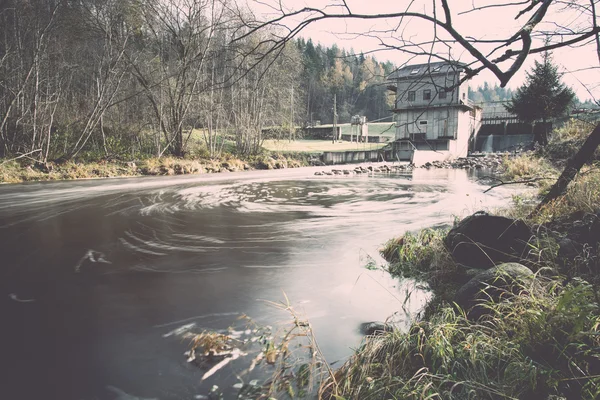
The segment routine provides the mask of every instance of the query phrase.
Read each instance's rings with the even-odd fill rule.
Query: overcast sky
[[[301,36],[312,40],[326,46],[336,45],[347,50],[353,49],[357,53],[381,49],[380,41],[395,45],[400,44],[401,39],[422,42],[433,39],[433,24],[415,18],[404,21],[401,32],[385,33],[398,25],[398,20],[360,20],[354,19],[321,21],[310,25],[302,31]],[[501,2],[511,3],[515,0],[450,0],[453,14],[453,25],[461,34],[479,39],[501,39],[512,36],[531,14],[527,14],[515,21],[515,16],[523,6],[510,6],[498,8],[491,8],[464,14],[459,14],[473,8]],[[591,43],[584,47],[558,49],[553,54],[553,58],[565,74],[563,81],[573,88],[581,99],[591,98],[584,85],[591,91],[596,98],[600,100],[600,71],[594,45]],[[404,11],[410,2],[405,0],[347,0],[348,7],[356,14],[372,14]],[[582,18],[577,13],[563,9],[557,5],[550,9],[545,20],[550,22],[540,27],[547,30],[554,29],[554,24],[580,26],[585,23],[590,24],[589,18]],[[335,13],[344,13],[341,0],[280,0],[286,9],[295,10],[308,6],[326,10]],[[427,58],[411,59],[407,54],[397,50],[375,52],[375,57],[381,61],[389,60],[396,64],[427,62]],[[450,49],[438,47],[434,52],[441,51],[460,61],[469,62],[474,59],[460,46],[454,46]],[[514,88],[522,84],[525,77],[525,71],[531,68],[534,59],[541,59],[540,55],[531,55],[521,69],[513,78],[508,86]],[[249,0],[250,7],[258,13],[264,15],[275,15],[275,11],[271,11],[263,4],[278,4],[277,0],[264,0],[260,2]],[[412,2],[411,11],[433,14],[432,0],[416,0]],[[493,84],[498,83],[497,79],[491,72],[485,71],[472,80],[472,85],[477,86],[487,81]],[[443,20],[442,9],[438,8],[438,19]],[[520,48],[520,42],[511,48]],[[508,65],[503,64],[501,69],[506,69]],[[586,68],[595,67],[592,71]]]

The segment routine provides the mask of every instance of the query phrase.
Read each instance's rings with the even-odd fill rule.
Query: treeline
[[[509,88],[505,88],[501,87],[496,84],[492,87],[488,82],[484,82],[484,85],[476,88],[469,88],[469,99],[476,103],[503,102],[511,100],[513,96],[513,91]]]
[[[469,99],[478,104],[484,103],[507,102],[513,98],[513,91],[509,88],[502,88],[496,84],[492,86],[485,81],[484,84],[475,88],[469,88]],[[589,99],[582,101],[576,97],[570,107],[575,108],[598,109],[600,106],[595,102]],[[496,108],[502,107],[500,104]],[[489,109],[490,105],[487,106]]]
[[[296,43],[299,50],[303,56],[303,71],[301,80],[305,93],[305,101],[307,112],[307,122],[321,121],[323,123],[331,123],[333,119],[334,95],[335,95],[338,122],[350,122],[352,115],[364,115],[370,121],[391,117],[390,109],[393,105],[393,99],[387,89],[386,82],[387,77],[394,71],[395,67],[391,62],[379,62],[372,56],[356,55],[353,50],[349,52],[334,45],[330,47],[324,47],[319,44],[315,45],[311,40],[299,39]]]
[[[263,51],[270,38],[268,33],[246,35],[252,13],[227,0],[6,0],[0,3],[0,157],[26,156],[41,161],[72,158],[84,155],[108,158],[135,157],[140,154],[184,156],[194,141],[203,140],[209,157],[219,157],[226,142],[234,144],[235,153],[242,156],[260,152],[264,127],[280,126],[283,134],[312,119],[331,123],[334,93],[337,97],[338,120],[347,122],[352,114],[364,114],[373,120],[388,114],[384,82],[393,67],[363,56],[350,56],[336,47],[325,48],[300,40],[270,53]]]

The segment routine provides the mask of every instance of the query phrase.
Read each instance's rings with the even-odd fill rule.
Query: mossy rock
[[[479,304],[487,301],[498,302],[506,299],[516,294],[523,292],[524,288],[533,281],[534,275],[532,271],[524,265],[517,263],[504,263],[480,272],[460,288],[456,293],[454,298],[454,302],[468,313],[469,318],[477,319],[485,313],[485,308]]]
[[[532,235],[528,226],[522,221],[500,216],[490,215],[484,212],[478,212],[464,219],[450,231],[444,240],[445,245],[458,263],[471,268],[486,269],[505,262],[517,262],[526,257],[527,244]]]

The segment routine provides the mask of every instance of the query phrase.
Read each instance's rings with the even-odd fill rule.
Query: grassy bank
[[[152,157],[131,161],[107,160],[96,160],[83,157],[79,159],[65,162],[52,162],[42,163],[27,159],[0,161],[0,183],[15,183],[35,181],[70,180],[74,179],[149,176],[165,176],[225,172],[232,172],[256,169],[275,169],[292,168],[310,165],[311,155],[306,153],[284,153],[268,152],[261,155],[239,159],[230,154],[217,159],[187,158],[161,157]]]
[[[536,278],[518,288],[518,294],[501,301],[487,301],[484,306],[488,313],[474,321],[452,301],[455,291],[472,276],[471,271],[455,262],[443,241],[447,231],[427,229],[390,240],[381,252],[389,262],[389,272],[395,276],[416,277],[428,282],[435,295],[423,319],[414,323],[408,332],[393,332],[367,339],[354,356],[325,383],[328,398],[340,399],[600,399],[600,276],[599,244],[583,245],[567,255],[561,253],[558,242],[565,240],[567,233],[591,215],[600,212],[600,170],[597,159],[585,167],[569,187],[566,195],[549,204],[534,216],[529,216],[538,200],[515,196],[513,206],[501,213],[523,220],[534,233],[529,245],[528,255],[520,262],[532,269]],[[572,124],[555,133],[546,148],[505,160],[503,181],[518,180],[535,182],[539,187],[539,195],[543,195],[554,181],[565,162],[564,158],[574,153],[589,131],[587,126]]]

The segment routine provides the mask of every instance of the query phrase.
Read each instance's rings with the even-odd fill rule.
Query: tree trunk
[[[539,145],[546,146],[547,142],[546,119],[545,121],[545,117],[542,121],[542,129],[540,133],[540,138],[541,140]]]
[[[537,214],[542,207],[550,202],[564,194],[569,184],[577,174],[583,165],[593,157],[595,151],[600,144],[600,123],[598,123],[595,128],[575,155],[569,159],[565,168],[561,175],[544,198],[532,213],[531,215]]]

